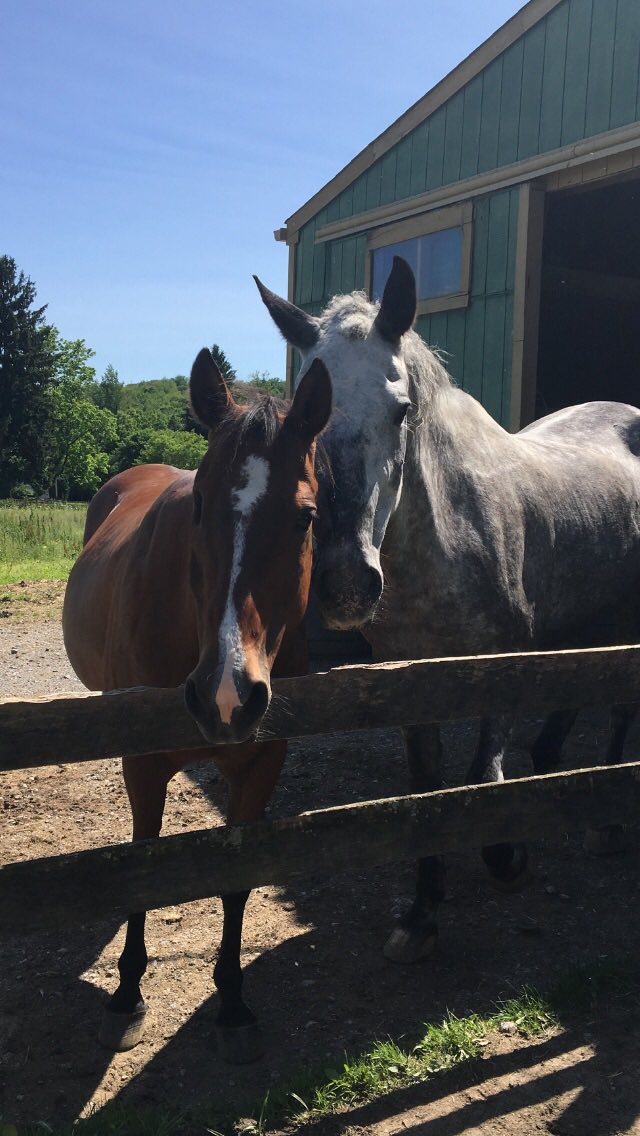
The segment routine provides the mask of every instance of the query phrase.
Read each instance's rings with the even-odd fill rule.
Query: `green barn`
[[[640,0],[531,0],[520,11],[341,170],[274,234],[289,247],[289,299],[317,314],[333,294],[361,288],[378,299],[395,252],[405,256],[415,269],[419,287],[417,331],[433,346],[446,352],[449,371],[507,428],[515,430],[545,412],[597,397],[640,403]]]

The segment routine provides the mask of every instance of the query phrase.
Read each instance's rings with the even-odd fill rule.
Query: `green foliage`
[[[419,1058],[426,1072],[432,1073],[448,1069],[464,1061],[477,1056],[486,1035],[488,1023],[476,1015],[461,1019],[449,1014],[440,1025],[427,1024],[425,1036],[416,1046],[414,1052]]]
[[[49,331],[49,343],[54,363],[53,378],[55,384],[66,382],[81,390],[86,395],[90,397],[95,385],[95,370],[90,364],[89,360],[94,357],[95,353],[86,343],[83,339],[67,340],[62,338],[56,328],[52,327]]]
[[[207,449],[207,442],[200,435],[190,432],[165,429],[153,431],[148,434],[142,446],[139,461],[143,463],[164,463],[182,469],[196,469]]]
[[[268,371],[256,371],[250,374],[246,383],[235,383],[233,393],[237,401],[250,402],[261,396],[268,395],[277,398],[284,398],[285,392],[285,381],[270,375]]]
[[[34,496],[48,491],[54,498],[89,497],[109,475],[143,462],[162,462],[182,468],[196,468],[206,449],[206,430],[190,416],[187,379],[185,375],[125,385],[119,379],[116,369],[110,363],[98,383],[92,363],[94,352],[83,339],[65,340],[44,318],[46,306],[35,308],[35,287],[9,256],[0,257],[0,495],[19,494],[28,498],[28,486]],[[224,377],[233,387],[239,402],[250,402],[261,394],[282,395],[285,385],[265,372],[255,372],[249,383],[237,383],[234,368],[219,344],[213,344],[212,353]]]
[[[55,380],[55,361],[50,338],[51,330],[45,321],[46,306],[35,307],[36,289],[31,280],[18,270],[14,259],[0,255],[0,494],[5,494],[18,482],[29,482],[39,489],[43,489],[40,465],[41,443],[46,424],[46,406],[43,399],[44,393]]]
[[[41,478],[55,497],[72,495],[84,497],[92,495],[108,475],[110,453],[117,441],[117,425],[115,416],[110,410],[101,408],[94,400],[95,388],[95,372],[88,362],[94,353],[82,340],[64,341],[54,329],[51,333],[51,342],[55,349],[56,371],[56,383],[44,392],[47,411],[47,428],[42,443]]]
[[[175,377],[124,385],[119,409],[119,413],[136,412],[139,416],[140,423],[146,430],[186,430],[189,419],[187,380],[183,375]]]
[[[120,409],[123,400],[124,384],[119,381],[118,374],[112,365],[108,364],[102,377],[93,394],[93,399],[98,407],[108,410],[113,414],[117,415]]]
[[[24,579],[65,579],[82,546],[85,516],[85,507],[81,505],[65,505],[53,502],[24,505],[13,501],[2,501],[0,505],[0,584],[12,583]]]
[[[507,1021],[513,1022],[519,1033],[527,1037],[535,1036],[558,1023],[557,1015],[552,1007],[551,1000],[530,987],[524,987],[519,995],[500,1004],[499,1010],[494,1019],[496,1024]]]
[[[12,499],[20,501],[28,500],[32,499],[36,496],[35,491],[32,486],[27,483],[22,482],[15,485],[12,489],[10,495]]]

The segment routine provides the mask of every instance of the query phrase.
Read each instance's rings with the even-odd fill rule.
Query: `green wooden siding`
[[[445,365],[460,386],[479,399],[490,413],[505,426],[509,425],[512,345],[513,292],[518,196],[518,188],[499,192],[475,202],[473,219],[474,235],[470,302],[468,307],[420,317],[416,328],[427,343],[443,352]]]
[[[640,0],[564,0],[466,85],[370,167],[300,230],[296,252],[295,301],[316,313],[334,292],[368,286],[364,278],[367,234],[316,244],[315,231],[327,223],[448,185],[640,119]],[[474,202],[471,298],[468,307],[419,319],[418,329],[426,339],[449,353],[448,364],[455,378],[506,425],[509,417],[510,378],[517,193],[517,189],[494,193]]]
[[[481,400],[488,410],[505,425],[509,422],[511,366],[511,330],[518,194],[516,187],[478,199],[474,202],[472,266],[469,307],[418,318],[417,330],[430,345],[446,353],[444,363],[459,385]],[[365,287],[366,233],[312,246],[308,236],[299,245],[303,267],[312,251],[314,275],[310,298],[306,299],[309,289],[299,287],[295,300],[313,314],[320,313],[327,298],[338,291],[346,292]]]

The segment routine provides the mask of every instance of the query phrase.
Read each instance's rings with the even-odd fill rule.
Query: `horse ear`
[[[308,444],[324,429],[330,417],[332,406],[332,386],[329,374],[323,362],[316,358],[300,381],[285,423],[287,429],[292,430]]]
[[[258,276],[253,276],[263,301],[276,325],[288,343],[302,351],[307,351],[314,347],[317,342],[319,334],[319,324],[318,320],[286,300],[278,296],[263,285]]]
[[[203,425],[211,429],[216,427],[225,413],[235,405],[230,391],[208,348],[203,348],[198,354],[192,367],[189,385],[190,405],[195,418]]]
[[[374,325],[382,337],[389,342],[395,344],[412,325],[415,317],[417,304],[415,278],[412,270],[406,261],[398,256],[394,256],[392,269],[385,286],[381,304]]]

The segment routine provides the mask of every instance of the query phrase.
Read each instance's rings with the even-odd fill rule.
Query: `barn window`
[[[436,211],[385,226],[372,232],[368,239],[370,262],[370,289],[373,300],[380,300],[395,255],[400,255],[411,265],[416,278],[419,314],[465,306],[468,302],[471,242],[471,204]]]

